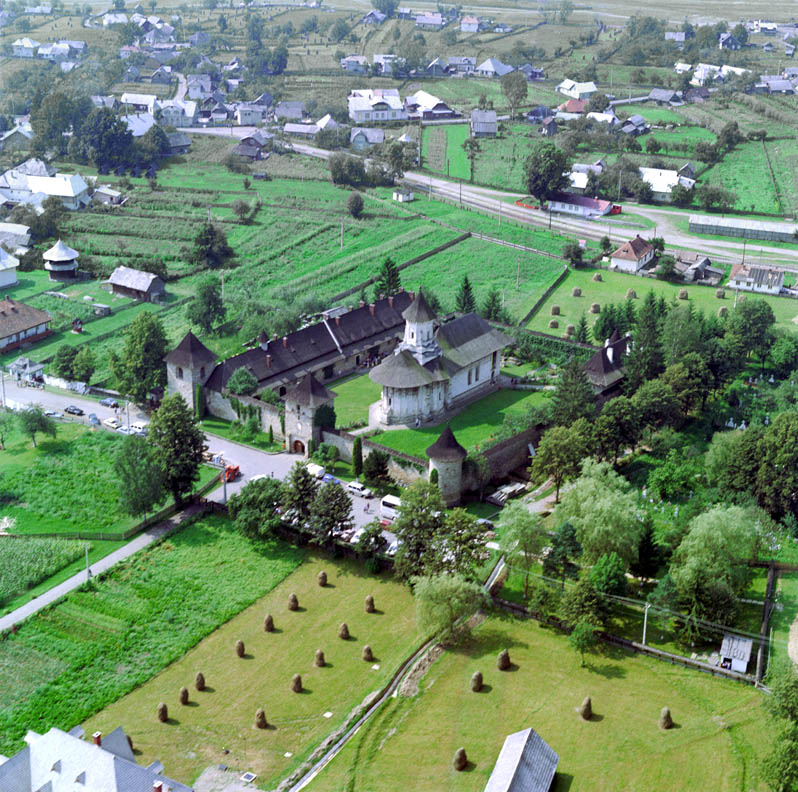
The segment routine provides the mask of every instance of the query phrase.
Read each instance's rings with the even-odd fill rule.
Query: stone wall
[[[268,434],[271,425],[274,437],[279,439],[284,437],[278,407],[274,405],[246,396],[238,396],[238,401],[243,405],[253,405],[259,409],[261,418],[261,430]],[[206,411],[211,415],[225,420],[234,421],[238,420],[238,416],[229,399],[218,391],[206,388],[204,392]]]

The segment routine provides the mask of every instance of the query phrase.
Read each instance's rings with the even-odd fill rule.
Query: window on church
[[[414,340],[414,332],[412,331],[411,330],[410,335],[411,340]]]
[[[177,367],[176,371],[176,375],[178,379],[183,379],[183,371],[182,367]]]
[[[205,368],[203,365],[200,370],[200,377],[203,378],[205,377]]]
[[[478,363],[475,369],[475,381],[479,382],[480,376],[480,368]]]
[[[469,387],[472,383],[472,371],[473,370],[469,369],[468,374],[468,380],[467,380]]]

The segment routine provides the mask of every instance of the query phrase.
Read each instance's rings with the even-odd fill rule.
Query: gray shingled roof
[[[0,338],[4,338],[49,322],[51,318],[49,313],[17,301],[12,300],[6,296],[0,303]]]
[[[426,449],[427,456],[431,459],[436,459],[444,461],[454,461],[467,457],[467,450],[461,446],[456,439],[448,423],[445,428],[435,443],[430,446]]]
[[[531,728],[507,736],[484,792],[549,792],[559,760],[559,755]]]
[[[435,337],[443,352],[444,357],[460,369],[464,368],[502,349],[512,343],[512,338],[495,329],[483,318],[472,312],[439,327]]]
[[[109,279],[103,283],[108,283],[114,286],[118,286],[141,292],[149,292],[152,288],[156,280],[161,281],[160,277],[152,273],[138,270],[124,266],[118,266],[112,273]]]
[[[334,399],[337,395],[328,389],[316,379],[312,373],[308,373],[299,383],[285,393],[285,402],[292,402],[311,407],[318,407]]]
[[[422,322],[434,321],[437,317],[424,296],[420,288],[410,306],[403,312],[402,316],[406,321],[419,323]]]
[[[217,356],[203,344],[197,338],[190,330],[184,337],[177,347],[165,356],[165,362],[188,368],[194,368],[208,364],[212,364],[216,362]]]
[[[398,353],[388,357],[378,366],[370,370],[369,376],[372,381],[383,386],[399,388],[408,388],[419,387],[446,380],[449,378],[438,360],[431,361],[427,366],[422,366],[408,350],[403,350]]]

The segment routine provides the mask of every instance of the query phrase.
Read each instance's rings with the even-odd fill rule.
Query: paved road
[[[178,80],[178,84],[176,92],[174,98],[174,100],[180,101],[184,99],[187,92],[187,83],[185,75],[181,73],[177,72],[176,75]]]
[[[437,195],[515,222],[542,227],[549,227],[560,232],[597,240],[607,234],[615,243],[633,238],[641,229],[619,226],[612,219],[608,222],[582,220],[516,206],[507,201],[524,197],[522,193],[517,193],[459,183],[424,173],[409,171],[404,174],[404,180]],[[674,221],[684,219],[686,215],[661,208],[633,205],[629,210],[656,223],[656,235],[664,238],[666,244],[682,248],[701,250],[719,260],[738,261],[746,249],[749,255],[781,263],[789,267],[798,268],[798,250],[771,247],[752,241],[747,243],[717,240],[684,232],[675,226]],[[251,134],[255,127],[237,127],[227,129],[217,128],[182,128],[181,132],[232,136],[239,139]],[[293,142],[293,149],[300,153],[327,160],[333,152],[303,143]]]

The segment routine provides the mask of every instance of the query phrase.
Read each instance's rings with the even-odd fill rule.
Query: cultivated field
[[[419,695],[393,700],[370,721],[308,788],[314,792],[345,789],[351,792],[392,792],[398,789],[436,789],[451,792],[477,792],[485,787],[506,735],[532,726],[561,757],[554,790],[638,790],[669,789],[690,791],[701,788],[764,790],[758,762],[770,746],[767,718],[761,705],[763,695],[752,688],[610,649],[590,659],[583,670],[565,637],[528,622],[505,618],[490,618],[458,649],[446,652],[421,681]],[[574,710],[587,694],[592,698],[594,717],[589,723],[581,720]],[[661,731],[656,722],[662,706],[670,707],[677,728]],[[451,765],[456,748],[465,747],[469,761],[466,772],[456,773]],[[496,671],[496,656],[507,647],[514,667],[508,672]],[[479,694],[469,691],[470,676],[479,669],[484,674],[485,686]]]
[[[190,526],[166,540],[131,557],[58,604],[29,618],[16,633],[0,643],[0,674],[5,682],[0,689],[0,751],[7,756],[19,749],[27,728],[42,733],[53,725],[67,730],[143,683],[235,615],[268,592],[301,562],[302,552],[287,545],[277,543],[254,546],[233,530],[226,520],[209,518]],[[137,737],[134,720],[124,720],[124,727]],[[152,720],[155,716],[155,701],[152,705]]]
[[[273,789],[279,778],[291,772],[368,694],[381,688],[422,640],[416,628],[410,589],[386,576],[375,578],[364,573],[360,564],[312,555],[276,588],[221,627],[161,673],[88,721],[86,729],[108,731],[120,723],[125,724],[144,765],[160,757],[169,775],[190,784],[205,767],[221,762],[254,771],[263,785]],[[156,705],[161,701],[167,702],[171,721],[163,725],[156,718]],[[263,707],[270,726],[265,731],[254,728],[255,710]],[[194,689],[194,675],[201,669],[209,687],[202,694]],[[294,673],[301,673],[304,692],[298,695],[289,688]],[[191,706],[179,706],[178,693],[181,686],[190,688]],[[370,593],[375,599],[377,613],[366,614],[363,599]],[[276,630],[265,634],[262,623],[267,612],[273,615]],[[298,595],[300,611],[290,612],[286,604],[290,593]],[[364,662],[360,653],[364,644],[372,646],[374,662]],[[340,622],[347,622],[351,637],[347,641],[337,637]],[[237,658],[233,647],[240,638],[247,649],[244,658]],[[246,547],[243,558],[262,561],[256,548]],[[328,587],[319,588],[316,575],[323,569],[328,574]],[[314,652],[321,648],[327,665],[315,667]],[[222,747],[231,751],[223,757]]]

